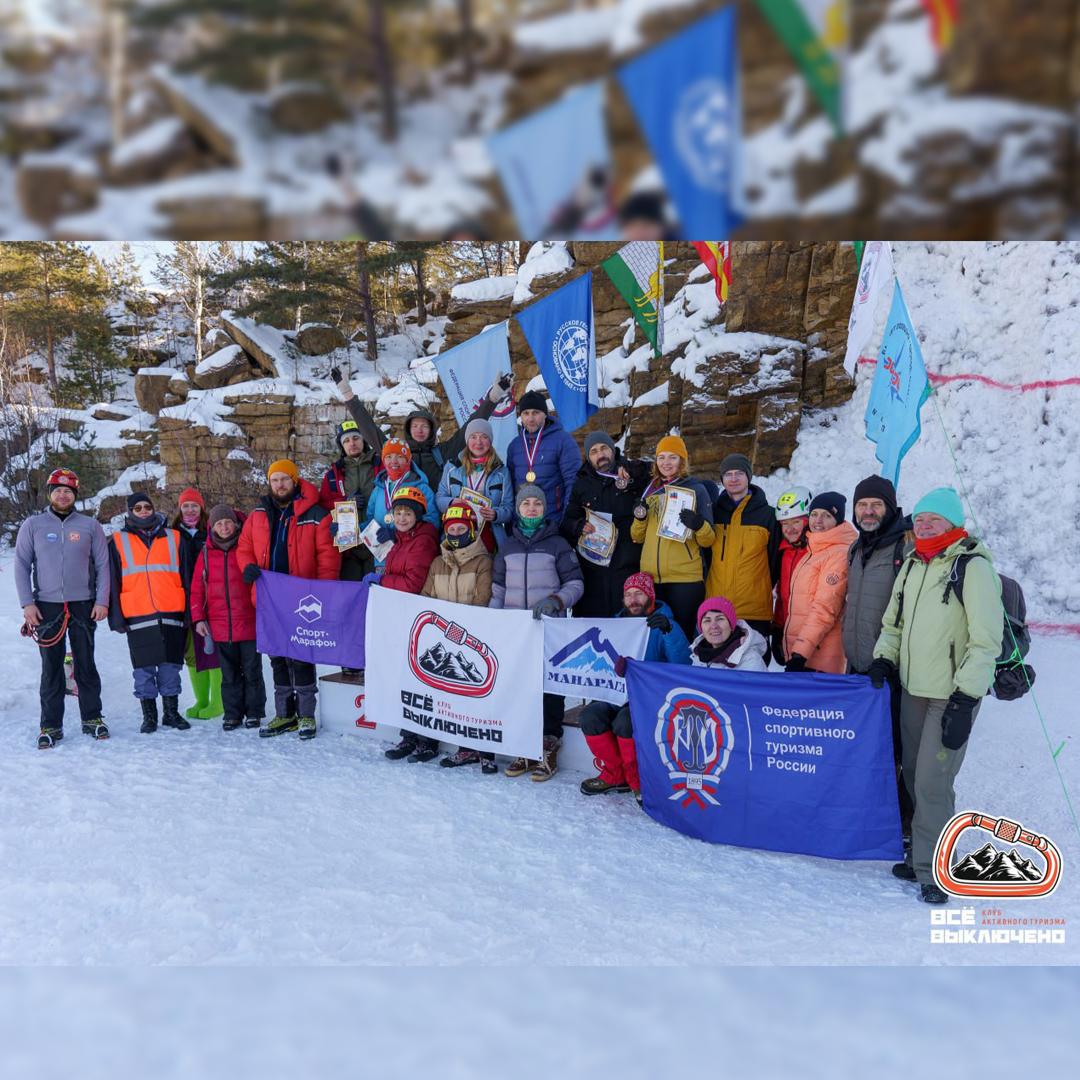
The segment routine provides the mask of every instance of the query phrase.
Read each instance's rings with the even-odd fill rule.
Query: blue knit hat
[[[913,517],[921,513],[931,513],[939,515],[955,526],[962,527],[966,518],[961,500],[956,490],[950,487],[940,487],[930,491],[918,501],[912,513]]]

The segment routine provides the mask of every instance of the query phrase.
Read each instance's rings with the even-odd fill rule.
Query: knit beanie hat
[[[753,476],[753,468],[749,459],[746,455],[738,453],[731,453],[724,457],[721,463],[720,472],[721,477],[730,471],[741,471],[745,473],[749,482]]]
[[[140,502],[148,502],[153,508],[153,501],[145,492],[139,491],[133,491],[127,498],[126,503],[128,511],[133,511],[134,507]]]
[[[895,511],[897,507],[897,496],[893,483],[883,476],[872,475],[862,480],[856,485],[853,498],[853,505],[864,499],[879,499],[884,502],[888,510]]]
[[[912,513],[913,517],[921,513],[935,513],[948,521],[953,525],[961,528],[964,524],[965,514],[961,500],[956,490],[950,487],[941,487],[932,490],[922,497],[917,503]]]
[[[406,461],[411,465],[412,457],[412,451],[406,441],[394,439],[389,439],[383,446],[381,456],[383,462],[389,455],[396,454],[405,457]]]
[[[624,593],[630,589],[637,589],[643,592],[649,597],[650,605],[655,605],[655,586],[653,577],[648,572],[638,572],[628,576],[624,583],[623,590]]]
[[[341,450],[344,437],[348,435],[355,435],[359,437],[363,440],[357,421],[350,417],[338,424],[336,431],[336,443]]]
[[[812,513],[816,509],[822,509],[827,511],[834,517],[838,524],[845,520],[846,499],[841,493],[827,491],[819,494],[810,503],[809,512]]]
[[[689,463],[689,455],[684,440],[678,436],[669,435],[660,439],[655,450],[657,454],[666,453],[670,453],[675,454],[682,458],[684,462]]]
[[[540,500],[543,505],[545,514],[547,509],[546,496],[542,488],[536,484],[526,483],[519,488],[515,498],[515,512],[518,512],[521,505],[527,498],[536,498]]]
[[[186,502],[195,502],[204,510],[206,509],[204,498],[198,490],[192,487],[188,487],[181,492],[178,498],[177,504],[178,506]]]
[[[548,409],[546,397],[541,392],[534,390],[525,392],[517,403],[517,412],[519,416],[523,411],[533,409],[542,411],[546,416],[548,413]]]
[[[231,520],[234,524],[239,525],[239,520],[233,508],[226,504],[218,504],[213,507],[209,513],[208,523],[211,530],[217,522],[223,520]]]
[[[736,611],[733,603],[725,597],[719,596],[704,600],[698,608],[696,620],[699,633],[701,630],[701,626],[704,615],[711,611],[718,611],[724,615],[733,631],[736,627],[737,621]]]
[[[267,479],[270,480],[275,473],[284,473],[293,479],[294,484],[298,484],[299,480],[299,474],[296,465],[288,459],[281,459],[272,463],[267,470]]]
[[[486,436],[489,441],[493,441],[493,430],[491,424],[485,419],[477,418],[472,420],[466,425],[464,435],[466,442],[474,434],[482,434]]]
[[[587,458],[592,448],[601,444],[607,446],[614,454],[616,449],[614,442],[609,434],[603,431],[594,431],[587,436],[584,443],[584,451]]]

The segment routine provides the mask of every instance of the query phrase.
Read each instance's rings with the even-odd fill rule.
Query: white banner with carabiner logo
[[[365,633],[366,661],[365,682],[367,719],[475,750],[538,759],[542,753],[543,628],[529,611],[506,611],[451,603],[374,586],[369,593]]]

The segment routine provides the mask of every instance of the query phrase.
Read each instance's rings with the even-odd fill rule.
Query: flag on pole
[[[600,81],[571,89],[557,101],[490,137],[488,148],[517,221],[520,235],[529,237],[570,236],[598,239],[617,237],[618,227],[612,189],[612,166],[604,115],[604,83]]]
[[[741,133],[742,126],[735,4],[729,4],[629,62],[618,71],[618,79],[643,131],[678,214],[683,235],[729,235],[742,222]]]
[[[537,361],[547,389],[564,428],[570,432],[582,426],[598,406],[598,393],[592,296],[592,272],[590,271],[521,311],[515,316]]]
[[[705,266],[709,269],[716,282],[716,294],[721,303],[727,302],[732,278],[731,242],[695,241],[694,245]]]
[[[857,264],[857,268],[861,268],[862,261],[866,242],[857,240],[856,241],[852,241]]]
[[[785,45],[802,72],[808,84],[832,122],[838,137],[844,134],[843,82],[849,39],[849,0],[757,0],[758,6]]]
[[[488,328],[479,334],[452,348],[439,353],[434,359],[435,366],[459,426],[463,425],[483,400],[498,374],[512,371],[507,330],[509,325],[505,322]],[[507,448],[518,432],[514,397],[512,391],[495,409],[490,418],[494,446],[501,459],[505,461]]]
[[[898,486],[901,461],[921,433],[920,410],[931,391],[919,343],[898,280],[894,286],[893,298],[865,415],[867,438],[877,445],[876,457],[882,464],[881,474]]]
[[[635,241],[627,244],[607,259],[601,265],[631,309],[636,321],[653,347],[657,358],[663,354],[664,309],[664,258],[662,241]]]
[[[866,244],[861,263],[849,323],[847,347],[844,363],[845,370],[854,378],[857,363],[862,351],[870,342],[875,326],[875,318],[879,298],[894,278],[894,272],[891,248],[887,241],[871,241]]]
[[[947,50],[952,44],[954,40],[956,27],[959,20],[959,0],[922,0],[922,4],[929,14],[931,19],[933,40],[939,52]]]

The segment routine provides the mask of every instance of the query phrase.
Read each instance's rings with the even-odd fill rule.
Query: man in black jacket
[[[623,608],[623,586],[626,578],[640,569],[641,545],[634,543],[630,535],[634,507],[648,483],[650,467],[645,461],[624,460],[607,432],[590,432],[585,441],[585,458],[574,484],[561,527],[563,536],[575,546],[596,528],[588,521],[587,511],[610,518],[618,532],[615,547],[608,561],[599,560],[578,545],[577,550],[584,577],[585,590],[583,598],[573,608],[576,617],[608,618],[614,616]]]

